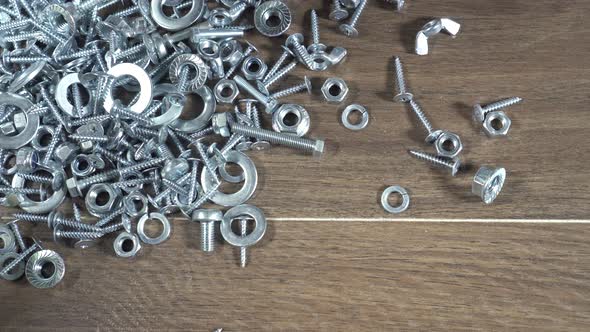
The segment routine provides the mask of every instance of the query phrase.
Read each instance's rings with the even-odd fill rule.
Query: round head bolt
[[[39,159],[38,158],[38,153],[33,148],[27,147],[23,147],[18,150],[16,157],[16,167],[18,172],[23,173],[31,173],[37,168]]]
[[[463,146],[460,138],[457,134],[450,132],[443,131],[437,138],[434,143],[437,154],[442,157],[453,158],[458,156],[462,150]]]
[[[212,126],[215,133],[220,135],[224,137],[228,137],[231,135],[230,130],[230,126],[231,118],[228,112],[224,113],[217,113],[213,115],[212,120]]]
[[[484,166],[477,171],[474,177],[472,185],[472,193],[477,196],[481,197],[485,204],[489,204],[494,201],[502,189],[506,178],[506,170],[503,168],[496,168]]]
[[[507,136],[511,125],[511,121],[509,117],[502,111],[494,111],[487,114],[484,121],[483,126],[484,131],[488,137],[496,137]]]

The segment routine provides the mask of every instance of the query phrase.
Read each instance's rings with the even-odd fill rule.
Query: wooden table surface
[[[283,87],[309,74],[315,84],[313,96],[294,96],[288,101],[305,105],[312,117],[311,137],[325,137],[329,150],[320,161],[281,147],[262,153],[251,153],[261,177],[256,197],[249,202],[264,210],[270,222],[266,236],[251,252],[249,267],[239,269],[236,249],[221,243],[216,253],[207,256],[198,250],[199,227],[180,217],[173,219],[173,238],[158,247],[144,246],[141,257],[131,260],[114,258],[111,238],[92,249],[81,251],[54,245],[44,227],[23,227],[26,235],[35,235],[62,254],[68,266],[64,280],[55,289],[36,290],[24,280],[1,283],[0,330],[185,330],[208,331],[222,327],[227,331],[298,330],[353,331],[378,330],[590,330],[590,245],[588,227],[590,189],[590,153],[588,100],[590,87],[589,1],[579,0],[552,1],[505,0],[407,0],[407,8],[400,14],[378,1],[371,1],[359,23],[360,38],[350,40],[337,32],[337,23],[327,20],[327,1],[291,1],[295,19],[290,32],[303,32],[309,40],[308,10],[320,7],[322,40],[326,45],[347,47],[349,53],[346,62],[326,72],[314,73],[299,68]],[[391,59],[398,54],[405,64],[407,83],[435,126],[459,133],[465,145],[463,157],[469,167],[455,179],[408,156],[407,148],[430,149],[422,143],[423,132],[405,106],[392,102],[393,80]],[[323,77],[344,77],[351,89],[347,102],[365,104],[371,114],[369,127],[359,132],[348,131],[338,122],[343,106],[323,103],[319,90]],[[472,105],[520,95],[526,101],[507,111],[513,122],[508,139],[488,140],[470,120]],[[472,178],[479,165],[499,165],[509,170],[505,188],[493,205],[485,206],[469,192]],[[430,56],[413,55],[414,34],[431,17],[455,17],[463,26],[457,39],[442,35],[432,40]],[[386,214],[377,202],[384,187],[396,184],[408,188],[412,198],[411,209],[400,215]],[[282,38],[268,39],[253,35],[248,37],[261,48],[269,63],[276,59]],[[9,219],[12,211],[4,210],[3,219]]]

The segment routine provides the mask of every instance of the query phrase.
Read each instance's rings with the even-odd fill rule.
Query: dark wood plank
[[[364,331],[369,330],[587,330],[590,326],[590,250],[587,227],[571,225],[441,224],[330,222],[323,223],[291,222],[271,222],[268,237],[251,251],[251,264],[245,269],[238,268],[235,248],[225,245],[212,255],[205,255],[197,250],[198,225],[176,221],[172,239],[163,245],[145,248],[140,258],[130,261],[115,258],[108,248],[100,247],[83,251],[63,250],[67,266],[66,279],[53,290],[35,290],[23,280],[0,287],[1,302],[0,327],[17,329],[102,330],[126,329],[211,331],[216,327],[223,327],[230,331],[288,330]]]

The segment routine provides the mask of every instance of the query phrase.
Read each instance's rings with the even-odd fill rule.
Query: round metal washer
[[[256,29],[262,34],[269,37],[274,37],[279,36],[288,30],[291,24],[292,18],[289,7],[281,1],[277,0],[270,1],[267,1],[263,3],[256,8],[254,16]],[[269,21],[274,17],[278,18],[279,23],[270,25]]]
[[[170,65],[169,70],[169,76],[172,83],[177,83],[182,69],[185,66],[193,67],[196,72],[195,78],[191,80],[188,88],[193,91],[203,87],[208,77],[209,68],[202,59],[202,58],[195,54],[181,54],[174,59]]]
[[[247,247],[256,244],[264,236],[267,226],[266,218],[261,210],[253,205],[243,204],[232,208],[226,212],[221,223],[220,229],[223,237],[226,241],[232,245],[240,247]],[[245,236],[237,235],[232,231],[231,226],[233,220],[243,216],[249,216],[253,218],[255,222],[255,228],[251,233]]]
[[[164,105],[161,107],[168,107],[161,115],[150,118],[152,122],[154,127],[160,127],[168,124],[176,120],[181,114],[185,104],[185,98],[183,94],[179,93],[175,86],[171,84],[166,83],[158,85],[154,89],[154,97],[165,95],[163,101]]]
[[[163,0],[151,0],[151,15],[155,22],[160,26],[168,30],[177,31],[188,27],[200,18],[205,8],[204,4],[205,0],[192,0],[192,6],[189,12],[185,15],[179,18],[175,18],[169,17],[163,12],[162,5]]]
[[[369,114],[365,107],[361,105],[356,104],[352,104],[346,107],[341,116],[341,120],[344,126],[349,129],[356,131],[364,129],[368,125],[369,119]],[[361,121],[359,123],[355,124],[350,123],[348,116],[353,112],[360,112],[362,115]]]
[[[121,232],[116,238],[113,243],[113,247],[116,255],[120,257],[124,257],[126,258],[135,256],[139,251],[141,249],[141,245],[137,236],[127,232]],[[127,251],[123,249],[124,242],[129,240],[132,241],[133,246],[131,250]]]
[[[402,187],[398,186],[392,186],[385,189],[381,196],[381,205],[387,212],[392,213],[399,213],[403,212],[408,209],[410,202],[410,197],[406,189]],[[389,204],[388,199],[391,193],[399,193],[402,197],[402,202],[400,206],[394,207]]]
[[[107,73],[107,74],[115,77],[130,76],[134,78],[139,82],[140,90],[140,95],[135,104],[129,106],[129,110],[136,113],[141,113],[148,107],[152,99],[152,92],[153,88],[151,79],[144,69],[132,63],[122,63],[112,67]],[[104,103],[104,108],[109,114],[114,105],[113,93],[112,88],[107,94]]]
[[[19,203],[19,207],[29,213],[41,214],[42,213],[47,213],[57,208],[62,203],[65,198],[67,190],[67,188],[64,184],[60,189],[54,191],[50,197],[40,202],[31,200],[27,195],[21,194],[14,194]],[[65,179],[66,175],[61,166],[56,161],[52,161],[43,167],[45,170],[51,173],[53,178]],[[25,180],[19,176],[14,176],[12,180],[12,187],[17,188],[24,188]]]
[[[25,270],[25,262],[21,260],[16,266],[4,275],[1,277],[7,280],[13,281],[19,278],[24,274]],[[0,268],[8,264],[9,264],[9,260],[13,260],[18,259],[20,255],[15,252],[8,252],[0,255]]]
[[[17,149],[29,143],[35,135],[40,124],[40,119],[38,115],[32,115],[25,113],[33,104],[26,98],[12,93],[0,92],[0,104],[11,105],[15,106],[24,112],[27,121],[25,128],[18,134],[13,136],[7,136],[0,134],[0,148],[7,149]]]
[[[137,233],[142,242],[154,245],[159,244],[165,241],[169,238],[171,231],[171,227],[169,222],[167,218],[163,214],[157,213],[150,213],[142,216],[138,223],[137,228]],[[163,227],[162,233],[158,237],[152,238],[146,235],[145,230],[145,224],[148,219],[155,220],[159,221]]]
[[[75,117],[79,116],[74,112],[74,107],[69,101],[67,96],[69,87],[74,84],[80,84],[86,88],[81,82],[79,73],[72,73],[65,76],[61,79],[57,85],[55,93],[55,98],[58,105],[64,112],[70,116]],[[88,106],[92,104],[92,100],[89,100],[88,104],[82,107],[80,116],[84,116],[88,114],[90,110]],[[92,98],[92,94],[89,93],[90,98]]]
[[[204,128],[208,125],[210,120],[214,113],[216,108],[216,103],[215,98],[210,88],[204,86],[199,89],[193,92],[199,95],[203,100],[204,108],[200,115],[195,118],[191,120],[186,120],[178,119],[171,123],[169,126],[180,131],[185,132],[195,132],[200,130]]]
[[[10,253],[11,252],[15,252],[16,250],[16,242],[12,231],[8,226],[4,225],[0,225],[0,238],[2,239],[3,243],[3,247],[0,247],[0,254]],[[1,263],[0,265],[0,270],[3,265]]]
[[[65,273],[65,265],[61,256],[54,251],[50,250],[40,250],[31,256],[27,262],[25,271],[27,279],[31,285],[37,288],[49,288],[53,287],[61,281]],[[46,278],[42,273],[42,268],[47,263],[51,263],[55,267],[52,275]]]
[[[245,154],[237,151],[236,151],[229,151],[226,155],[226,162],[230,162],[238,164],[242,168],[244,177],[244,183],[241,189],[232,194],[226,194],[220,191],[215,194],[209,199],[216,204],[224,206],[235,206],[243,203],[252,197],[256,189],[258,181],[258,177],[256,167],[252,160]],[[214,179],[209,174],[208,172],[201,172],[201,181],[204,193],[208,191],[215,186]],[[217,165],[213,168],[215,170],[221,165]]]

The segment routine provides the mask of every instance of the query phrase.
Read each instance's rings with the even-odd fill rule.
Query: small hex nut
[[[215,85],[214,90],[214,94],[217,102],[227,104],[233,104],[233,103],[239,94],[239,90],[237,84],[232,80],[222,79]]]
[[[77,154],[79,150],[78,146],[75,144],[70,142],[66,142],[61,144],[56,148],[54,155],[54,159],[55,158],[64,165],[72,161],[73,159]]]
[[[127,214],[131,217],[135,218],[148,213],[148,200],[146,196],[139,191],[133,191],[123,198],[123,205]],[[139,208],[137,207],[137,203],[139,203]]]
[[[262,80],[268,68],[264,61],[258,57],[250,56],[243,61],[242,65],[241,70],[243,74],[246,79],[251,81],[256,80]]]
[[[230,128],[230,123],[231,119],[228,114],[227,112],[225,113],[217,113],[213,115],[212,120],[212,126],[215,133],[220,135],[224,137],[228,137],[231,135]]]
[[[113,243],[113,247],[116,255],[120,257],[129,258],[136,256],[141,249],[141,245],[138,237],[126,231],[120,233],[114,241]],[[126,245],[130,242],[131,246]]]
[[[324,83],[321,90],[325,100],[331,103],[340,103],[344,101],[348,95],[349,89],[346,83],[343,79],[339,78],[328,78]]]
[[[121,202],[121,192],[113,187],[112,185],[105,183],[98,183],[93,185],[89,188],[88,192],[85,198],[86,207],[89,213],[95,216],[99,217],[107,213],[111,212],[119,206]],[[99,202],[98,197],[104,193],[109,197],[105,202]]]
[[[485,133],[490,137],[494,137],[507,136],[511,125],[511,121],[509,117],[502,111],[494,111],[487,114],[483,123],[483,128]]]
[[[272,122],[272,126],[273,130],[283,133],[290,134],[300,137],[304,136],[309,131],[310,125],[310,117],[307,111],[302,106],[294,104],[283,104],[273,113]]]
[[[437,138],[434,144],[438,155],[444,157],[450,158],[454,158],[458,156],[462,150],[463,146],[460,137],[456,134],[451,132],[443,131]]]
[[[16,167],[18,172],[25,173],[29,173],[33,172],[36,168],[38,164],[38,152],[32,148],[28,147],[23,147],[17,151],[16,158]]]

